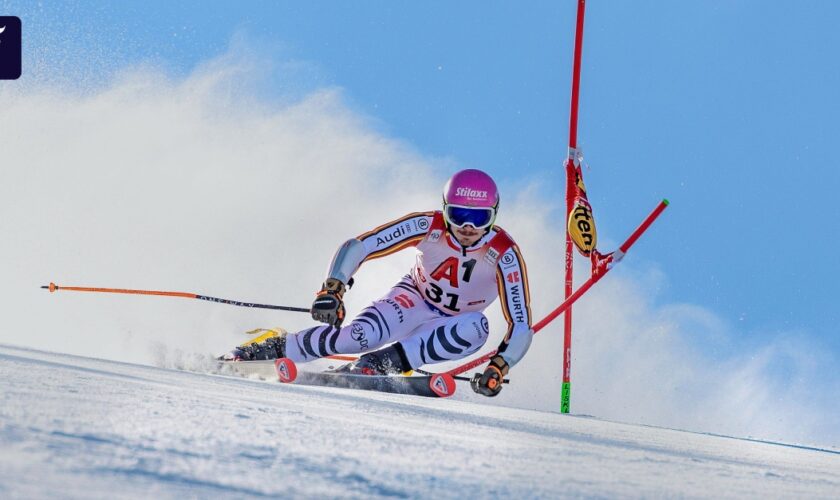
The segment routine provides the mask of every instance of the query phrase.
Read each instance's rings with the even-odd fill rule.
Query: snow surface
[[[763,497],[836,498],[840,491],[840,451],[803,447],[604,421],[591,418],[434,399],[327,388],[288,385],[219,375],[149,367],[0,345],[0,497],[5,498],[236,498],[270,496],[319,497],[476,497],[489,495],[519,497]]]

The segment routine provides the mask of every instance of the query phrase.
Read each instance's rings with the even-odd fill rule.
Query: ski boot
[[[285,357],[286,332],[282,332],[279,336],[271,336],[260,342],[252,342],[240,345],[222,357],[223,361],[243,361],[270,360]]]
[[[402,346],[398,342],[382,349],[363,354],[360,358],[333,371],[339,373],[367,375],[384,375],[409,374],[412,370],[409,364]]]

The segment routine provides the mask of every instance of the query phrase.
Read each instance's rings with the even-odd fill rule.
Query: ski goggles
[[[447,204],[444,210],[444,217],[449,224],[459,227],[467,225],[471,225],[476,229],[483,229],[491,225],[495,218],[495,208],[482,208],[461,206],[457,205]]]

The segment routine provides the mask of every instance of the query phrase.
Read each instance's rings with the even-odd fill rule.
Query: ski
[[[277,380],[277,375],[273,360],[243,361],[238,361],[224,360],[218,359],[218,373],[225,375],[234,375],[246,378],[255,378],[265,380]]]
[[[455,383],[451,376],[442,375],[430,376],[373,375],[345,374],[325,372],[301,372],[294,383],[304,385],[311,385],[375,391],[389,393],[439,398],[450,397],[455,391]]]
[[[444,398],[452,396],[457,391],[454,377],[446,373],[438,374],[405,376],[399,375],[378,376],[343,373],[298,371],[296,365],[285,357],[279,360],[264,361],[220,361],[221,372],[233,374],[244,377],[254,377],[265,380],[278,380],[283,383],[317,386],[333,387],[437,398]]]
[[[287,358],[281,358],[274,361],[278,380],[283,383],[294,383],[302,385],[311,385],[363,390],[428,397],[445,398],[454,394],[456,387],[454,378],[447,373],[439,374],[415,376],[391,375],[370,375],[330,372],[314,372],[298,371],[294,362]]]

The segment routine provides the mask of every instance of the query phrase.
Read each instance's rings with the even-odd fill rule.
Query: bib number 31
[[[446,292],[438,285],[430,282],[425,291],[426,297],[433,302],[438,304],[443,303],[443,307],[448,310],[455,312],[461,311],[457,306],[459,294]],[[459,288],[458,274],[459,260],[454,257],[450,257],[438,266],[430,275],[434,280],[439,281],[443,280],[448,281],[451,287],[455,288]],[[476,263],[476,259],[471,259],[463,263],[459,266],[464,270],[462,278],[465,283],[470,281],[473,270]]]

